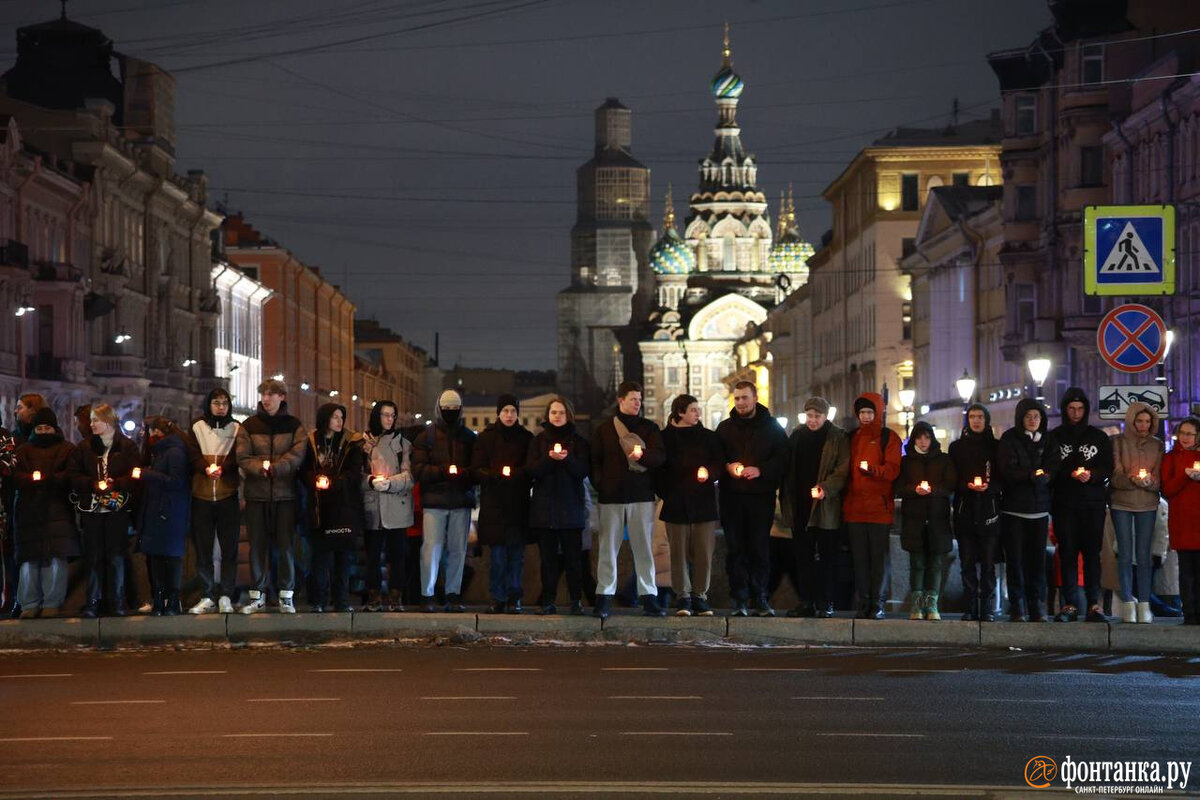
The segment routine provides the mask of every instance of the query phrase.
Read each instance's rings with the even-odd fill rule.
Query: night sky
[[[964,121],[986,115],[1000,100],[985,54],[1026,44],[1051,20],[1043,0],[758,0],[132,0],[71,0],[67,16],[108,33],[120,51],[156,62],[176,75],[177,172],[200,168],[209,173],[212,205],[221,202],[345,289],[363,317],[373,317],[432,353],[435,329],[441,331],[441,364],[534,369],[555,368],[555,294],[569,281],[569,233],[575,217],[575,168],[592,156],[593,109],[613,95],[633,110],[633,154],[652,170],[652,221],[658,229],[667,182],[673,183],[680,224],[696,180],[696,163],[709,151],[716,114],[707,84],[720,65],[722,22],[731,22],[734,66],[748,85],[738,109],[744,144],[759,160],[759,181],[775,218],[780,189],[794,187],[801,233],[816,244],[831,219],[820,192],[864,145],[896,125],[947,125],[955,97]],[[6,70],[15,58],[15,28],[58,16],[58,1],[0,0],[0,61]]]

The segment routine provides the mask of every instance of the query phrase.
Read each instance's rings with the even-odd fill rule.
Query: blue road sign
[[[1115,308],[1104,317],[1097,331],[1097,345],[1101,356],[1109,366],[1116,370],[1127,373],[1141,372],[1156,366],[1164,355],[1166,346],[1166,325],[1158,314],[1145,306],[1137,304],[1127,304]]]
[[[1174,294],[1175,289],[1175,218],[1173,206],[1088,206],[1085,210],[1084,290],[1087,295],[1129,296]]]

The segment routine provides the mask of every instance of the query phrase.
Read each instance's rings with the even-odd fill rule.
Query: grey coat
[[[411,445],[398,431],[380,436],[369,457],[370,475],[364,478],[363,488],[367,530],[404,529],[414,525],[414,514],[412,496],[413,479],[410,470]],[[373,487],[369,478],[373,476],[387,476],[385,481],[376,481]]]

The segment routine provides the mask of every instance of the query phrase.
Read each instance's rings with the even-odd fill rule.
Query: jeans
[[[726,562],[731,598],[738,600],[766,601],[768,597],[770,572],[770,531],[774,520],[775,494],[739,494],[723,491],[720,501],[720,518],[725,537],[727,551]]]
[[[1011,610],[1024,604],[1031,616],[1041,614],[1047,598],[1046,550],[1049,517],[1026,518],[1003,514],[1001,520],[1004,542],[1007,586]]]
[[[469,533],[471,508],[444,509],[427,507],[423,511],[423,537],[421,553],[421,572],[422,594],[425,598],[434,596],[443,549],[447,557],[445,580],[445,591],[447,595],[460,595]]]
[[[889,525],[881,523],[847,523],[853,561],[858,611],[884,609],[887,599],[887,583],[889,560]]]
[[[652,545],[654,501],[621,504],[605,503],[599,504],[599,522],[597,576],[597,594],[611,596],[615,594],[617,581],[617,558],[626,526],[635,568],[639,595],[657,595],[657,588]]]
[[[672,588],[678,598],[693,596],[706,600],[710,586],[712,561],[715,545],[715,521],[688,524],[682,523],[665,523],[670,548]],[[690,556],[693,573],[689,576],[688,565]]]
[[[565,572],[569,599],[572,603],[582,600],[584,561],[582,551],[582,529],[540,529],[535,532],[538,536],[541,582],[540,604],[546,606],[556,602],[560,572]]]
[[[245,520],[250,542],[251,588],[260,592],[267,592],[270,582],[270,544],[275,543],[278,549],[277,586],[278,591],[294,591],[295,573],[294,555],[296,510],[296,500],[280,501],[250,501],[246,503]]]
[[[325,606],[332,590],[332,605],[336,608],[349,607],[349,572],[351,552],[344,550],[335,550],[316,548],[312,555],[312,566],[315,582],[315,596],[309,600],[314,605]]]
[[[1158,513],[1154,510],[1136,512],[1112,509],[1111,514],[1117,544],[1119,588],[1121,600],[1130,603],[1134,598],[1134,560],[1136,556],[1136,577],[1137,597],[1147,603],[1152,589],[1152,565],[1151,544]]]
[[[196,549],[196,571],[202,585],[202,595],[215,601],[221,596],[232,598],[236,596],[238,545],[240,534],[238,496],[231,496],[223,500],[214,501],[192,498],[192,528],[193,542]],[[218,586],[214,566],[214,542],[219,543],[220,551],[220,581]]]
[[[1100,602],[1100,552],[1103,536],[1105,507],[1102,503],[1076,506],[1055,508],[1053,515],[1060,562],[1061,595],[1063,604],[1071,604],[1082,610]],[[1082,592],[1078,584],[1078,558],[1081,553],[1083,557],[1084,585]]]
[[[489,584],[491,596],[495,602],[515,601],[523,599],[523,574],[525,545],[492,545],[490,549]]]
[[[19,570],[19,584],[17,600],[25,611],[40,608],[61,608],[66,598],[68,577],[67,559],[52,558],[42,560],[21,562]]]
[[[125,558],[128,539],[129,511],[123,510],[105,513],[86,512],[80,514],[86,563],[88,569],[87,600],[90,604],[98,602],[103,598],[116,605],[124,606]]]

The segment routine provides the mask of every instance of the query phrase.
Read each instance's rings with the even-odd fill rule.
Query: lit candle
[[[373,475],[372,478],[373,481],[379,482],[383,481],[387,479],[385,475]]]
[[[103,492],[108,490],[108,481],[101,479],[97,484],[99,491]]]
[[[271,462],[265,458],[262,462],[262,470],[265,472],[269,471],[271,467]]]
[[[697,469],[697,473],[696,473],[698,481],[703,482],[707,481],[709,477],[709,473],[706,467],[702,466]]]
[[[819,487],[814,486],[810,491],[811,497],[815,499],[819,499],[820,491]]]
[[[502,475],[505,477],[511,477],[511,467],[506,465],[502,467]]]
[[[319,490],[324,490],[329,488],[330,484],[329,478],[325,475],[317,475],[316,482],[316,488]]]
[[[207,474],[211,477],[218,477],[221,473],[221,468],[218,464],[214,463],[208,465],[205,470]]]
[[[1045,473],[1043,469],[1040,468],[1035,471],[1035,476],[1040,477],[1045,475]]]
[[[740,463],[735,466],[734,471],[736,477],[741,477],[744,471],[744,466]]]
[[[32,474],[32,480],[36,482],[42,480],[42,474],[40,470],[34,470]]]
[[[1138,479],[1144,480],[1148,477],[1148,473],[1145,468],[1141,468],[1138,472]]]
[[[1192,467],[1193,470],[1200,471],[1200,461],[1194,461]]]
[[[1080,466],[1074,470],[1073,475],[1077,477],[1081,476],[1085,471],[1084,467]]]
[[[859,466],[860,470],[865,471],[869,470],[869,466],[868,462],[864,460],[860,462]]]
[[[642,456],[643,452],[641,445],[635,444],[632,449],[632,456],[636,458],[640,458]]]
[[[929,481],[920,481],[919,487],[922,491],[927,492],[931,491]]]
[[[556,455],[563,453],[563,448],[561,443],[556,442],[553,447],[553,451]]]
[[[973,485],[976,487],[982,487],[983,483],[982,477],[976,476],[973,481]]]
[[[143,470],[139,467],[134,467],[131,472],[131,477],[134,479],[140,479]]]
[[[458,474],[458,469],[455,464],[451,464],[448,468],[449,475],[454,476]]]

